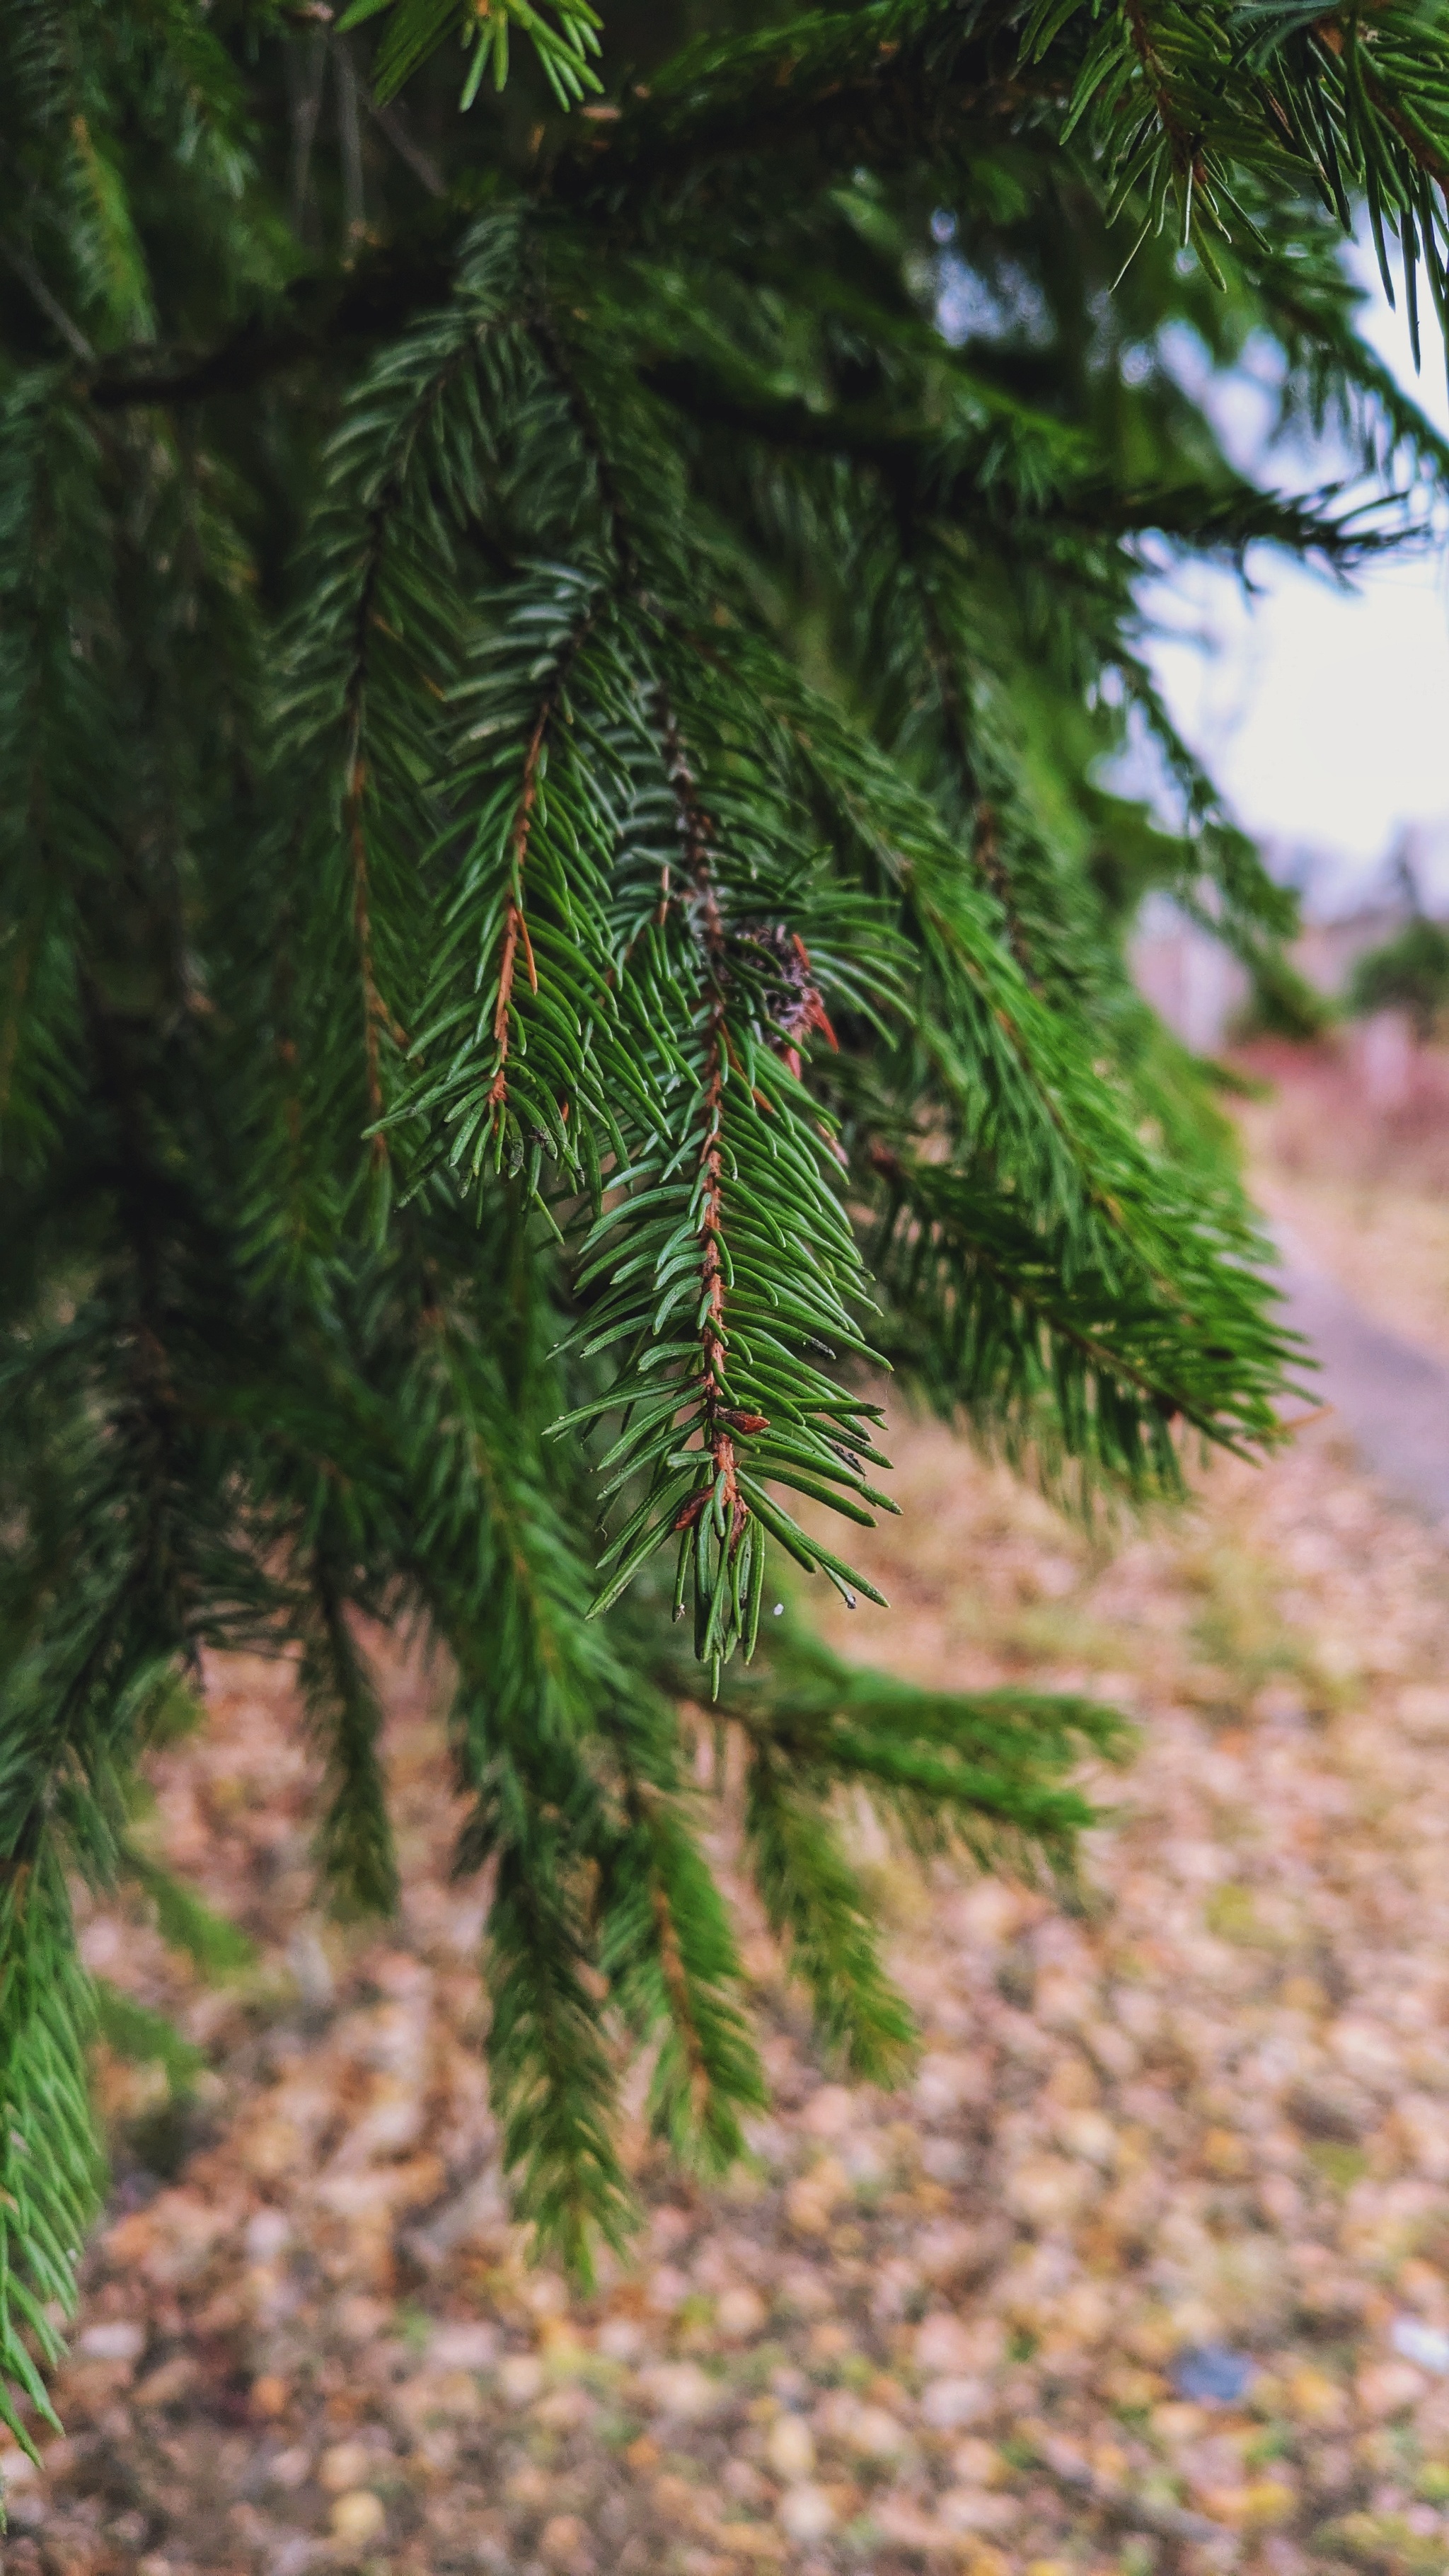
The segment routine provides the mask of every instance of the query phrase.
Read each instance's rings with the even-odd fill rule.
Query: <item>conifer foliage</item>
[[[763,2094],[728,1914],[701,1852],[695,1738],[720,1729],[762,1902],[844,2063],[888,2080],[911,2043],[840,1828],[840,1798],[863,1797],[914,1846],[1065,1871],[1089,1808],[1070,1775],[1117,1740],[1102,1710],[1026,1691],[932,1698],[832,1659],[780,1602],[786,1572],[860,1595],[849,1532],[889,1506],[882,1373],[1081,1500],[1175,1491],[1185,1446],[1271,1440],[1288,1354],[1202,1076],[1153,1027],[1123,973],[1121,927],[1147,885],[1169,885],[1265,972],[1290,914],[1168,724],[1143,661],[1134,595],[1145,551],[1282,546],[1344,570],[1432,510],[1447,455],[1357,338],[1335,230],[1356,199],[1443,308],[1449,74],[1443,12],[1134,0],[871,0],[840,13],[719,5],[594,13],[580,0],[366,0],[338,23],[317,0],[11,0],[0,17],[0,1376],[3,1380],[0,1786],[0,2413],[25,2440],[100,2180],[84,2067],[95,2002],[77,1963],[67,1885],[129,1876],[171,1936],[226,1957],[225,1931],[145,1853],[136,1783],[203,1650],[247,1641],[292,1651],[321,1766],[316,1863],[340,1908],[386,1912],[398,1891],[361,1613],[416,1624],[446,1653],[465,1871],[489,1870],[490,2073],[521,2210],[579,2269],[629,2222],[615,2095],[630,2050],[649,2052],[652,2117],[677,2156],[716,2172]],[[1286,497],[1231,470],[1177,359],[1255,342],[1275,362],[1285,424],[1331,417],[1379,492]],[[1154,744],[1181,826],[1154,821],[1105,782],[1125,743]]]

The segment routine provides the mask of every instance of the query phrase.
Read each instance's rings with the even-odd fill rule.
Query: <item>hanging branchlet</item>
[[[1038,981],[1002,854],[1000,817],[993,802],[983,796],[976,808],[972,841],[974,859],[983,880],[999,904],[1011,951],[1028,983],[1035,985]]]
[[[326,1767],[325,1805],[317,1840],[317,1857],[324,1886],[339,1912],[346,1916],[387,1916],[397,1909],[399,1886],[379,1743],[383,1716],[370,1674],[347,1619],[345,1586],[337,1566],[319,1546],[308,1568],[312,1615],[299,1673],[303,1697]]]
[[[597,1193],[603,1160],[628,1163],[625,1126],[657,1114],[657,1077],[628,1010],[610,952],[608,917],[621,810],[627,803],[634,640],[620,604],[594,569],[547,565],[532,567],[499,599],[450,702],[454,728],[445,775],[446,822],[438,857],[446,893],[442,935],[431,956],[412,1075],[389,1121],[410,1131],[419,1179],[447,1171],[477,1183],[486,1167],[524,1174],[528,1196],[539,1204],[546,1160]]]
[[[95,2017],[90,1985],[76,1952],[68,1892],[54,1845],[42,1840],[33,1857],[0,1860],[0,1959],[5,1964],[0,2021],[0,2422],[31,2459],[38,2460],[37,2425],[61,2429],[41,2373],[64,2357],[59,2324],[75,2311],[78,2253],[101,2202],[104,2169],[91,2122],[86,2050]]]
[[[599,1956],[624,2016],[641,2037],[661,2038],[649,2094],[652,2127],[691,2168],[708,2176],[724,2170],[741,2148],[740,2114],[765,2102],[765,2085],[740,1993],[740,1967],[732,1925],[687,1820],[682,1801],[632,1759],[639,1746],[623,1748],[626,1834],[606,1851],[599,1881],[599,1911],[604,1927]]]
[[[373,945],[366,809],[367,765],[364,746],[366,685],[382,558],[390,514],[398,499],[395,476],[369,512],[363,574],[357,593],[354,641],[343,709],[344,763],[343,827],[352,874],[352,917],[361,987],[366,1093],[371,1154],[375,1165],[386,1159],[387,1145],[379,1126],[384,1105],[380,1068],[380,1042],[390,1020],[377,983]]]
[[[503,1134],[508,1093],[507,1066],[511,1035],[512,996],[518,949],[522,943],[530,991],[536,996],[540,987],[523,901],[523,881],[546,732],[558,698],[555,691],[540,709],[526,750],[517,811],[511,831],[510,880],[498,972],[492,1032],[498,1062],[486,1098],[495,1136]]]
[[[514,1139],[514,1169],[528,1157],[530,1193],[536,1195],[541,1155],[548,1150],[573,1169],[578,1165],[577,1124],[581,1098],[589,1088],[582,1058],[571,1069],[566,1059],[557,1060],[542,1119],[538,1088],[525,1090],[521,1113],[510,1118],[510,1056],[528,1051],[528,1021],[541,1016],[522,1012],[515,997],[520,955],[531,997],[537,1004],[542,989],[526,903],[526,874],[536,838],[547,831],[546,777],[550,739],[571,721],[567,689],[598,625],[600,601],[593,595],[560,643],[523,751],[515,806],[506,838],[506,893],[497,958],[492,1034],[494,1059],[475,1151],[480,1155],[491,1139],[495,1169],[500,1167],[510,1130]]]
[[[594,1607],[608,1608],[664,1536],[676,1540],[675,1616],[692,1604],[696,1650],[718,1690],[720,1672],[738,1647],[749,1659],[758,1638],[770,1537],[811,1571],[823,1569],[848,1598],[873,1589],[783,1509],[772,1488],[785,1484],[867,1526],[874,1506],[892,1507],[862,1471],[884,1463],[869,1434],[879,1410],[818,1369],[842,1346],[868,1355],[843,1298],[861,1292],[831,1131],[801,1080],[801,1040],[830,1024],[804,935],[787,924],[732,921],[731,875],[760,888],[734,858],[669,693],[660,683],[651,696],[655,742],[675,814],[669,882],[651,923],[650,964],[691,995],[692,1030],[682,1056],[681,1107],[620,1176],[620,1194],[583,1239],[578,1286],[603,1288],[582,1341],[584,1355],[623,1343],[628,1353],[615,1386],[559,1429],[620,1409],[624,1429],[601,1463],[606,1497],[643,1484],[639,1500],[603,1559],[607,1578]]]
[[[699,1437],[707,1480],[681,1505],[673,1524],[681,1534],[676,1581],[677,1616],[692,1565],[697,1654],[710,1665],[717,1694],[720,1665],[741,1635],[741,1583],[743,1588],[746,1653],[752,1653],[758,1628],[756,1567],[763,1576],[763,1540],[755,1531],[739,1485],[735,1433],[770,1429],[767,1415],[745,1413],[728,1402],[723,1110],[728,1073],[727,942],[711,850],[712,834],[668,699],[661,690],[657,705],[665,767],[677,809],[682,874],[691,926],[700,955],[704,1009],[704,1051],[699,1162],[700,1336],[703,1410]]]

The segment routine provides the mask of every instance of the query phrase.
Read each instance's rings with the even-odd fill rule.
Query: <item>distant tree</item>
[[[1349,984],[1349,1008],[1359,1015],[1394,1009],[1407,1014],[1422,1040],[1431,1037],[1449,1009],[1449,928],[1421,914],[1412,919],[1399,933],[1357,959]]]
[[[490,1870],[488,2057],[520,2210],[578,2267],[629,2220],[614,2093],[627,2047],[653,2050],[651,2117],[679,2155],[718,2171],[763,2091],[728,1917],[695,1838],[692,1745],[701,1707],[742,1744],[745,1837],[766,1910],[846,2066],[888,2080],[912,2042],[831,1809],[848,1784],[916,1845],[1065,1868],[1088,1809],[1069,1773],[1113,1721],[1027,1689],[948,1698],[843,1665],[774,1611],[781,1565],[865,1591],[824,1531],[883,1508],[879,1371],[1078,1497],[1177,1491],[1184,1448],[1271,1441],[1286,1355],[1255,1232],[1198,1078],[1132,994],[1119,932],[1142,890],[1166,885],[1254,960],[1292,918],[1166,717],[1145,661],[1135,586],[1149,550],[1241,558],[1255,541],[1351,569],[1406,516],[1274,494],[1231,468],[1181,358],[1273,363],[1286,425],[1335,419],[1361,465],[1429,500],[1449,453],[1358,338],[1335,241],[1356,194],[1442,306],[1449,49],[1439,8],[873,0],[840,12],[624,0],[601,32],[582,0],[413,0],[337,22],[320,0],[12,0],[0,16],[0,1317],[4,1402],[0,1740],[0,2360],[22,2440],[100,2186],[66,1873],[138,1877],[173,1931],[200,1918],[129,1837],[135,1775],[202,1647],[291,1645],[324,1770],[318,1864],[341,1906],[384,1912],[396,1895],[373,1684],[350,1613],[421,1623],[451,1658],[456,1776],[471,1804],[458,1867]],[[1179,823],[1157,828],[1111,782],[1127,745],[1155,746]]]

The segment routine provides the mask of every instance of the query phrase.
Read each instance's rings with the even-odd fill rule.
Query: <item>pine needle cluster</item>
[[[67,1884],[133,1880],[167,1933],[225,1962],[226,1936],[133,1840],[137,1773],[202,1653],[244,1642],[292,1652],[321,1764],[317,1869],[344,1909],[397,1903],[375,1690],[355,1614],[418,1624],[447,1655],[464,1871],[489,1870],[490,2070],[520,2211],[581,2270],[630,2220],[616,2093],[629,2051],[651,2054],[651,2118],[678,2157],[718,2172],[764,2094],[729,1916],[702,1852],[692,1749],[701,1722],[739,1746],[744,1847],[826,2042],[860,2075],[889,2081],[912,2042],[839,1821],[848,1792],[919,1849],[1066,1872],[1090,1808],[1071,1775],[1118,1734],[1101,1710],[1026,1693],[933,1697],[835,1661],[774,1609],[784,1567],[860,1595],[849,1532],[889,1506],[880,1386],[896,1383],[1080,1500],[1174,1493],[1194,1442],[1251,1453],[1274,1438],[1289,1352],[1204,1078],[1149,1019],[1123,969],[1123,928],[1144,889],[1165,886],[1266,972],[1292,919],[1155,694],[1135,603],[1145,562],[1273,544],[1342,572],[1433,517],[1449,454],[1356,336],[1336,228],[1356,204],[1443,306],[1449,59],[1443,9],[936,0],[592,12],[581,0],[290,8],[275,0],[10,0],[0,29],[0,1385],[0,2388],[3,2419],[27,2441],[100,2182],[84,2057],[98,2002],[77,1962]],[[1333,420],[1365,488],[1286,496],[1233,469],[1178,359],[1193,338],[1212,363],[1269,352],[1286,427]],[[1165,782],[1156,820],[1110,782],[1134,744]]]

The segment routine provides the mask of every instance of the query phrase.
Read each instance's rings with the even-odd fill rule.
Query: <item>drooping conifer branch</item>
[[[523,879],[544,743],[557,695],[551,695],[540,709],[525,755],[519,801],[511,832],[511,876],[497,980],[497,993],[492,1026],[498,1062],[487,1096],[487,1106],[496,1123],[501,1120],[508,1096],[507,1065],[510,1040],[513,983],[518,946],[522,942],[530,990],[538,994],[538,975],[523,905]]]
[[[1028,943],[1001,850],[998,813],[984,789],[970,727],[967,696],[931,574],[921,559],[922,533],[910,512],[898,508],[903,556],[910,567],[920,611],[928,661],[935,690],[947,759],[953,771],[961,808],[970,815],[971,850],[980,875],[999,905],[1011,951],[1029,984],[1037,981]]]
[[[397,1908],[399,1885],[379,1749],[382,1714],[372,1679],[349,1625],[345,1593],[337,1567],[323,1547],[314,1548],[308,1571],[316,1621],[302,1658],[301,1688],[327,1763],[326,1805],[317,1842],[322,1875],[339,1909],[353,1916],[388,1916]]]
[[[549,996],[543,994],[527,899],[527,873],[542,821],[550,746],[567,715],[569,684],[595,634],[603,602],[597,592],[589,590],[560,642],[523,746],[515,800],[507,828],[504,855],[506,889],[499,939],[495,997],[491,1023],[495,1065],[484,1096],[479,1139],[493,1138],[496,1158],[501,1151],[513,1104],[510,1073],[518,1024],[517,986],[520,958],[528,991],[539,1009],[532,1032],[535,1043],[546,1028]],[[544,1135],[552,1135],[562,1159],[573,1162],[580,1133],[581,1083],[589,1088],[583,1060],[562,1060],[550,1099],[545,1101],[536,1089],[526,1096],[518,1123],[537,1148]],[[538,1126],[540,1108],[554,1111],[547,1128]]]
[[[372,245],[310,274],[274,164],[287,41],[271,24],[117,0],[71,16],[64,114],[23,37],[34,12],[0,10],[0,224],[31,272],[0,292],[0,1106],[0,1984],[0,2380],[27,2426],[96,2188],[80,1974],[64,1873],[130,1867],[114,1823],[179,1657],[194,1641],[295,1646],[329,1756],[321,1854],[355,1898],[391,1898],[385,1779],[353,1614],[415,1614],[451,1661],[464,1869],[490,1863],[488,2066],[522,2214],[578,2264],[630,2220],[618,2092],[629,2048],[655,2051],[649,2118],[677,2155],[717,2171],[762,2092],[727,1909],[692,1828],[687,1737],[704,1670],[744,1741],[749,1865],[832,2046],[861,2072],[892,2073],[911,2042],[831,1800],[844,1787],[908,1845],[1065,1877],[1090,1810],[1072,1766],[1109,1747],[1101,1711],[1030,1693],[943,1699],[839,1662],[762,1615],[770,1557],[868,1592],[816,1533],[884,1509],[876,1366],[1090,1494],[1173,1492],[1182,1428],[1249,1455],[1273,1441],[1290,1352],[1264,1278],[1265,1253],[1193,1068],[1157,1038],[1124,968],[1125,927],[1144,887],[1218,885],[1233,938],[1267,954],[1293,917],[1177,736],[1145,667],[1139,539],[1237,561],[1256,543],[1351,565],[1449,493],[1449,448],[1356,336],[1332,219],[1358,192],[1444,295],[1445,30],[1431,12],[1170,11],[1161,0],[878,0],[746,25],[728,0],[691,0],[694,47],[526,149],[513,120],[429,128],[444,194],[421,228],[390,161],[367,171]],[[1413,508],[1281,496],[1231,471],[1206,410],[1124,349],[1162,350],[1187,319],[1226,365],[1256,330],[1281,351],[1287,415],[1351,420],[1356,465],[1416,477]],[[1190,821],[1172,833],[1106,789],[1132,719],[1162,748]],[[946,348],[938,209],[988,331]],[[312,239],[356,183],[318,135]],[[436,0],[394,0],[395,63],[441,29]],[[186,435],[115,433],[121,411],[186,403]],[[648,1575],[664,1551],[695,1621],[676,1631]],[[107,182],[76,201],[71,103]],[[1226,277],[1220,305],[1177,262],[1183,233]],[[668,54],[684,0],[660,0],[649,38]]]
[[[707,2175],[721,2172],[740,2150],[740,2114],[766,2100],[762,2073],[742,2006],[740,1966],[732,1927],[715,1891],[676,1792],[649,1776],[631,1746],[622,1747],[629,1839],[612,1853],[602,1887],[609,1927],[602,1953],[624,2013],[642,2035],[666,2027],[650,2093],[654,2125],[682,2158]]]
[[[723,1105],[728,1066],[727,992],[729,975],[726,932],[712,860],[710,823],[704,813],[673,709],[662,689],[658,703],[666,770],[677,809],[686,905],[703,966],[704,1020],[698,1168],[700,1269],[699,1335],[702,1358],[703,1417],[700,1444],[710,1466],[709,1481],[681,1507],[674,1525],[682,1532],[695,1531],[706,1509],[711,1509],[732,1561],[738,1549],[747,1517],[738,1482],[733,1410],[727,1401],[727,1357]],[[749,1417],[745,1427],[756,1431],[769,1428],[765,1416]]]
[[[328,586],[348,602],[340,636],[337,713],[342,750],[342,838],[346,853],[351,921],[361,996],[363,1071],[370,1155],[375,1169],[388,1160],[380,1052],[385,1037],[402,1048],[407,1039],[383,993],[377,967],[368,811],[370,704],[377,645],[398,641],[384,606],[384,592],[417,458],[467,369],[499,326],[498,315],[463,306],[456,325],[430,338],[423,375],[388,421],[385,446],[356,501],[356,526],[349,525],[351,511],[337,512],[348,557],[344,568],[327,565]]]
[[[383,1106],[379,1059],[380,1035],[387,1016],[375,979],[364,807],[366,766],[361,747],[361,705],[351,709],[343,816],[352,871],[353,893],[352,915],[361,985],[366,1094],[370,1133],[369,1149],[375,1164],[386,1159],[387,1142],[379,1127]]]

